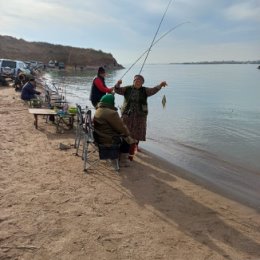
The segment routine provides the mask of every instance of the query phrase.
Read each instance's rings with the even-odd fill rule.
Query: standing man
[[[105,78],[106,74],[105,70],[103,67],[99,67],[97,75],[93,81],[90,94],[90,99],[92,103],[92,105],[96,108],[97,105],[101,98],[107,93],[111,93],[113,89],[106,86],[105,82]]]

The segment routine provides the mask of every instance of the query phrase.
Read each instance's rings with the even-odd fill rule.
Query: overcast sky
[[[120,64],[132,63],[149,47],[168,4],[170,0],[43,0],[0,0],[0,34],[12,36],[29,41],[38,41],[94,49],[112,53]],[[162,39],[154,46],[148,58],[147,63],[159,63],[216,60],[260,60],[260,0],[173,0],[163,21],[157,38],[175,26],[183,22],[189,22],[177,28]]]

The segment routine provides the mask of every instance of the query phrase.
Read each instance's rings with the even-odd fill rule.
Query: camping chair
[[[69,113],[62,110],[59,110],[55,119],[56,119],[55,122],[57,130],[57,133],[64,133],[65,128],[69,130],[73,129],[74,121],[74,114]]]
[[[109,162],[111,166],[113,166],[114,170],[119,171],[119,161],[120,147],[120,143],[107,147],[107,146],[99,144],[98,141],[98,137],[95,131],[92,123],[91,114],[91,110],[89,109],[85,111],[84,124],[84,134],[83,153],[84,167],[84,171],[87,172],[90,168],[95,166],[101,160],[105,160]],[[97,153],[95,152],[98,152],[98,157],[93,155]]]

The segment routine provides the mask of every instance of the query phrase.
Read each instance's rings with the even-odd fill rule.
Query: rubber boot
[[[131,162],[134,158],[136,146],[135,142],[134,144],[131,144],[130,146],[128,158]]]

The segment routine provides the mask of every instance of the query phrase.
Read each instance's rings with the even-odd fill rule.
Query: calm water
[[[160,155],[174,164],[212,183],[220,179],[224,182],[226,177],[235,178],[239,175],[244,176],[237,180],[245,185],[252,176],[251,190],[258,189],[260,182],[255,177],[260,175],[260,70],[257,69],[257,65],[146,65],[142,73],[146,79],[145,86],[153,86],[164,80],[168,82],[168,87],[164,88],[156,95],[149,98],[149,108],[147,142],[142,142],[141,146],[156,154]],[[90,104],[88,99],[92,80],[96,72],[88,74],[84,73],[70,74],[63,72],[53,72],[46,75],[46,80],[56,82],[71,103],[78,103],[84,106]],[[109,73],[106,82],[108,86],[112,86],[124,74],[125,69]],[[133,76],[139,72],[138,68],[130,71],[123,79],[123,85],[131,84]],[[116,102],[119,107],[122,103],[122,97],[116,95]],[[162,105],[162,98],[165,94],[167,101],[164,109]]]

